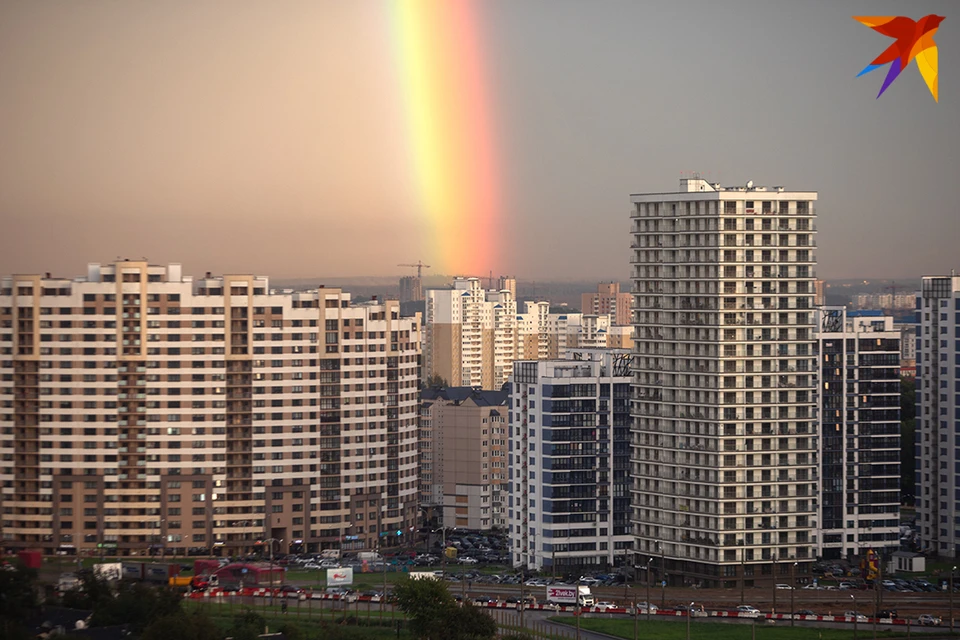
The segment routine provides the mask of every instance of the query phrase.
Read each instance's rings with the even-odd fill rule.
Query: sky
[[[149,2],[7,0],[0,8],[0,273],[83,274],[86,263],[145,257],[155,263],[182,262],[186,273],[254,273],[278,278],[407,275],[415,271],[397,264],[422,261],[438,274],[512,274],[522,279],[628,278],[630,193],[675,191],[682,172],[698,171],[712,181],[818,191],[819,278],[905,278],[960,269],[960,200],[953,197],[960,171],[960,4],[953,1],[715,0],[488,0],[480,2],[357,0]],[[878,100],[886,69],[855,76],[893,41],[850,18],[854,15],[904,15],[916,19],[932,12],[946,17],[936,37],[940,56],[940,103],[936,103],[913,62]]]

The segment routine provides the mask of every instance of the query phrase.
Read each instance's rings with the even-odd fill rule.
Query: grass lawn
[[[306,600],[300,601],[293,599],[287,600],[288,612],[283,615],[281,601],[278,597],[271,606],[269,598],[256,598],[253,604],[248,598],[247,603],[242,603],[236,598],[208,599],[187,599],[183,601],[184,610],[203,610],[213,617],[233,617],[248,609],[267,617],[275,616],[280,621],[326,621],[339,620],[345,615],[349,618],[355,618],[360,625],[377,625],[381,619],[380,604],[363,602],[349,603],[345,611],[341,604],[333,601]],[[387,621],[404,618],[403,614],[385,608],[382,615],[382,620]]]
[[[704,622],[695,618],[691,622],[691,639],[706,638],[710,640],[751,640],[754,636],[759,640],[807,640],[814,637],[820,640],[853,640],[853,629],[841,629],[782,626],[782,621],[774,625],[761,622],[756,625],[755,634],[751,624]],[[639,625],[639,636],[645,640],[680,640],[686,638],[686,624],[679,622],[653,621],[647,622],[641,618]],[[590,630],[634,640],[634,622],[633,618],[613,619],[581,618],[581,629]],[[575,618],[570,616],[550,617],[553,622],[575,626]],[[905,632],[878,631],[877,637],[889,638],[906,636]],[[872,631],[862,624],[858,636],[863,637],[872,637]]]

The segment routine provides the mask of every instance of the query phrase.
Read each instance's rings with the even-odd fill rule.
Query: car
[[[877,612],[877,618],[884,619],[895,619],[899,616],[897,610],[881,610]]]
[[[823,588],[818,584],[811,583],[802,587],[802,589],[807,590],[820,590]]]
[[[304,593],[304,588],[294,585],[282,585],[278,590],[280,593],[287,594],[291,593],[296,594]]]
[[[748,605],[741,605],[737,607],[736,612],[742,617],[758,617],[761,613],[759,610],[752,606]]]
[[[599,611],[606,611],[618,608],[616,604],[606,601],[602,601],[596,603],[593,608]]]
[[[839,590],[851,590],[856,589],[856,585],[852,583],[848,582],[842,582],[838,585]]]
[[[792,590],[795,588],[787,584],[776,584],[775,587],[778,590]]]
[[[657,613],[659,609],[656,605],[645,602],[637,602],[636,607],[640,613],[644,614],[648,613],[649,608],[649,613],[653,614]]]
[[[931,614],[923,614],[918,617],[917,624],[925,626],[940,626],[942,621],[941,618],[934,616]]]
[[[844,613],[844,617],[852,619],[858,622],[865,622],[868,620],[866,616],[857,612],[853,611],[847,611]]]
[[[817,615],[816,613],[811,610],[807,609],[803,609],[796,612],[794,615],[799,616],[813,616]]]

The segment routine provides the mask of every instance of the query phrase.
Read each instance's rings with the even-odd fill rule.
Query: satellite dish
[[[748,181],[746,184],[747,189],[752,189],[754,185],[754,184],[752,180],[748,180]]]

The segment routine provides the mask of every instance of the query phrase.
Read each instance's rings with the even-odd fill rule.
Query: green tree
[[[901,489],[902,495],[915,496],[915,414],[916,410],[915,379],[903,377],[901,381],[901,396],[900,400],[901,416]]]
[[[266,621],[264,617],[251,609],[246,609],[244,612],[234,618],[232,629],[232,637],[236,640],[256,640],[266,627]]]
[[[148,625],[141,636],[141,640],[169,640],[175,638],[179,640],[222,640],[224,634],[206,613],[202,611],[195,611],[189,614],[181,611],[156,618]]]
[[[425,381],[425,388],[429,388],[436,389],[444,388],[448,386],[448,382],[442,377],[438,374],[435,374]]]
[[[37,573],[32,569],[27,569],[18,562],[14,571],[0,570],[0,637],[12,639],[29,636],[23,622],[37,610],[39,605],[35,585]]]
[[[396,583],[393,592],[399,609],[409,617],[409,629],[414,636],[426,640],[485,640],[495,637],[497,629],[496,623],[490,616],[468,603],[461,606],[452,597],[444,583],[436,580],[413,580],[408,578]]]
[[[289,640],[307,640],[307,636],[302,627],[290,622],[285,622],[279,627],[278,631],[284,635]]]

